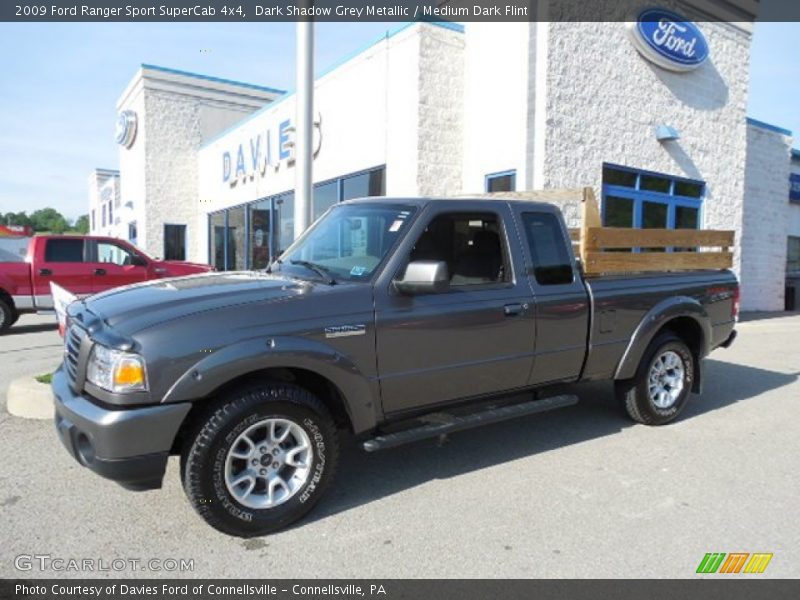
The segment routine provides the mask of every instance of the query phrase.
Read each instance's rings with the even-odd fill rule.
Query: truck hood
[[[154,261],[153,266],[157,269],[164,269],[170,276],[180,276],[203,273],[214,271],[214,267],[207,264],[182,261],[166,260]]]
[[[258,302],[271,303],[302,296],[322,284],[254,272],[217,272],[176,278],[162,279],[118,288],[89,297],[84,301],[87,309],[120,333],[129,334],[163,322],[185,317],[196,313]]]

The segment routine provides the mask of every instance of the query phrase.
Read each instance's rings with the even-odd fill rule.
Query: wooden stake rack
[[[598,276],[604,274],[644,272],[660,272],[732,268],[735,231],[682,229],[648,229],[603,227],[598,205],[592,188],[586,187],[581,190],[550,190],[526,192],[501,192],[478,195],[484,197],[552,202],[558,205],[566,200],[574,202],[579,199],[581,204],[581,228],[570,229],[570,235],[576,255],[580,257],[586,276]]]

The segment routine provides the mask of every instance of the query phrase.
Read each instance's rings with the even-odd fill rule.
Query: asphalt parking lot
[[[707,363],[705,390],[672,426],[653,428],[632,424],[620,414],[609,384],[578,386],[581,402],[574,407],[457,434],[443,447],[429,441],[374,454],[363,454],[352,440],[345,440],[337,483],[308,519],[291,529],[265,538],[246,540],[227,537],[209,528],[190,508],[181,490],[176,459],[171,460],[163,491],[132,494],[80,467],[62,450],[49,421],[22,420],[0,410],[0,577],[124,576],[405,578],[410,577],[691,577],[706,552],[769,552],[775,554],[764,575],[730,575],[725,577],[800,577],[799,465],[800,449],[800,315],[748,319],[739,325],[740,337],[731,349],[716,351]],[[45,372],[59,363],[61,343],[49,317],[25,316],[10,334],[0,338],[0,395],[13,377]],[[14,557],[36,554],[56,558],[141,560],[193,559],[194,571],[182,573],[131,569],[90,573],[16,570]]]

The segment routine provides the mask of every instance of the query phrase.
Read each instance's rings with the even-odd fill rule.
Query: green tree
[[[30,218],[33,228],[37,231],[46,231],[57,234],[63,233],[69,229],[69,224],[64,216],[55,209],[48,207],[49,208],[40,209],[33,212]]]
[[[87,213],[78,217],[73,225],[72,230],[76,231],[81,234],[88,234],[89,230],[89,217]]]
[[[9,225],[28,226],[32,225],[30,217],[23,211],[16,213],[9,212],[4,215],[4,224]]]

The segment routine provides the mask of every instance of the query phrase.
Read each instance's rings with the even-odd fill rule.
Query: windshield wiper
[[[337,282],[329,270],[322,266],[312,262],[304,260],[289,260],[290,264],[295,265],[303,266],[319,275],[329,285],[335,285]]]

